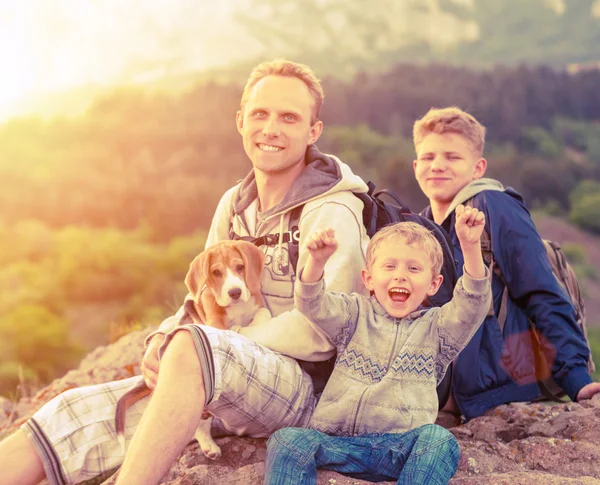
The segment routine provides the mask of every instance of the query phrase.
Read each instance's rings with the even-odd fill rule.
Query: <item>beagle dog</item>
[[[192,262],[185,279],[189,294],[184,304],[184,315],[178,323],[180,325],[191,323],[202,324],[225,330],[236,330],[251,323],[260,323],[271,318],[271,313],[264,305],[261,293],[261,279],[265,258],[264,253],[256,246],[250,242],[225,240],[213,245],[198,255]],[[117,404],[115,416],[115,424],[117,435],[123,450],[125,450],[124,432],[126,411],[131,405],[152,392],[142,381],[120,398]],[[218,459],[221,455],[221,449],[213,440],[211,434],[212,415],[205,410],[195,434],[195,438],[206,456],[211,459]]]

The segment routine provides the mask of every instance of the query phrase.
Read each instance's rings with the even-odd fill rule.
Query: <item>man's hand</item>
[[[481,235],[484,229],[485,223],[485,218],[484,213],[473,207],[466,207],[460,203],[455,210],[456,215],[455,230],[462,247],[463,244],[479,244]]]
[[[301,281],[307,283],[314,283],[320,280],[322,276],[325,264],[337,249],[338,245],[335,235],[334,229],[330,228],[326,228],[315,232],[307,238],[306,248],[309,254],[307,262],[301,274]]]
[[[142,360],[141,367],[141,371],[147,386],[151,389],[155,388],[157,380],[159,367],[158,352],[159,348],[164,341],[165,335],[159,333],[152,337]]]
[[[600,393],[600,383],[593,382],[580,389],[577,395],[577,401],[579,401],[592,398],[596,394]]]

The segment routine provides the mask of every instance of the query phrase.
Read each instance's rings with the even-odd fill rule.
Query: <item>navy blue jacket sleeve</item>
[[[589,352],[584,336],[576,321],[574,308],[564,291],[554,276],[543,244],[529,213],[522,201],[504,192],[486,191],[476,196],[472,204],[484,211],[487,220],[495,259],[504,277],[511,298],[535,325],[537,329],[553,348],[557,352],[551,369],[554,379],[573,401],[580,389],[592,381],[587,369],[587,363]]]

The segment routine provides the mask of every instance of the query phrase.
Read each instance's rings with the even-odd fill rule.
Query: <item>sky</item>
[[[239,11],[260,17],[261,6],[280,4],[258,0],[0,0],[0,123],[15,115],[68,113],[73,114],[92,98],[110,86],[140,84],[258,57],[265,52],[265,47],[252,37],[234,17]],[[341,2],[368,18],[385,8],[393,37],[380,36],[384,46],[391,49],[408,39],[420,39],[442,48],[458,41],[471,41],[483,35],[473,21],[457,19],[439,9],[439,0],[375,0],[380,9],[364,10],[363,4],[354,0],[299,0],[283,4],[292,9],[268,34],[278,30],[291,35],[308,27],[297,20],[305,5]],[[336,41],[351,53],[355,39],[348,33],[354,26],[338,21],[334,13],[327,21],[329,31],[335,34]],[[565,9],[565,0],[541,0],[560,15]],[[313,28],[305,43],[319,49],[322,40]],[[477,0],[450,0],[471,9]],[[593,14],[600,17],[600,0],[595,0]],[[415,2],[421,7],[414,11]],[[258,29],[264,29],[264,21]]]
[[[248,44],[248,38],[241,36],[230,19],[234,7],[245,0],[93,0],[0,0],[0,119],[4,119],[20,110],[27,101],[41,94],[80,88],[109,85],[139,83],[180,72],[216,66],[235,60],[259,48]],[[245,49],[239,48],[242,41]]]

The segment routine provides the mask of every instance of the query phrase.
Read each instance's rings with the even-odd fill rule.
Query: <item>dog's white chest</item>
[[[253,321],[253,319],[260,307],[256,302],[254,297],[251,297],[247,302],[230,305],[225,309],[227,318],[228,329],[235,325],[246,326]]]

